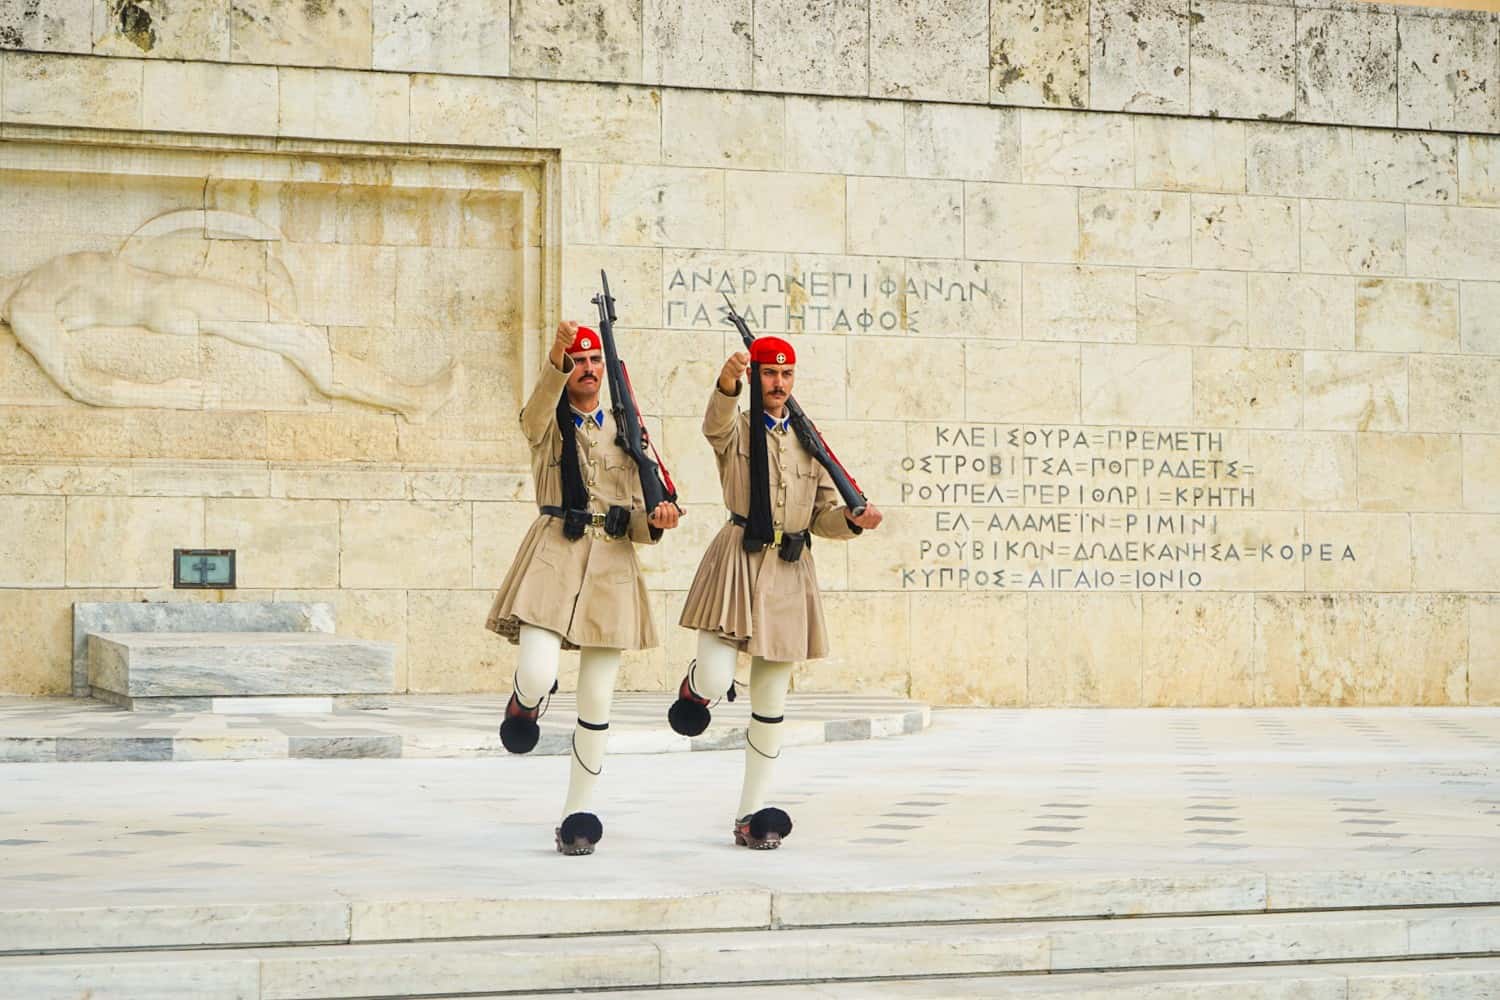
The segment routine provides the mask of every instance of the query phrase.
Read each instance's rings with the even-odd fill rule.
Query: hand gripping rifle
[[[785,404],[791,426],[803,446],[815,460],[825,467],[846,506],[857,516],[863,512],[868,502],[858,485],[836,457],[814,424],[793,397],[789,395]],[[728,308],[728,322],[735,326],[748,349],[755,339],[744,319],[735,309],[726,293],[724,297]]]
[[[648,516],[663,502],[676,503],[678,495],[673,482],[647,434],[625,365],[619,356],[613,332],[613,325],[616,319],[615,301],[609,289],[606,273],[601,269],[602,292],[591,299],[599,311],[598,332],[602,343],[613,416],[617,433],[616,442],[636,463],[641,481],[643,502]],[[660,536],[661,530],[652,526],[650,530],[653,540]]]

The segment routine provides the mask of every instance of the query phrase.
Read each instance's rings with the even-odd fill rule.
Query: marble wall
[[[44,15],[0,1],[0,299],[49,262],[77,257],[253,290],[254,317],[217,315],[188,338],[155,313],[122,325],[62,323],[81,367],[50,372],[30,348],[44,341],[34,308],[0,330],[0,601],[0,691],[67,692],[72,601],[221,598],[166,591],[172,545],[239,548],[242,597],[333,601],[344,632],[398,643],[400,680],[412,691],[503,690],[514,652],[482,628],[483,614],[533,510],[513,418],[541,332],[558,315],[588,317],[598,267],[609,268],[634,381],[690,509],[684,527],[644,557],[659,619],[673,623],[698,555],[723,515],[699,426],[705,389],[732,341],[715,310],[728,289],[758,328],[797,338],[800,397],[889,521],[877,536],[815,550],[835,644],[832,658],[798,669],[800,688],[889,690],[954,705],[1500,704],[1500,136],[1500,38],[1492,15],[1363,5],[1122,2],[757,3],[711,0],[537,4],[467,0],[63,2]],[[666,647],[628,660],[627,686],[669,689],[691,654],[689,634],[668,627]],[[397,415],[370,388],[428,384],[461,373]],[[327,377],[286,339],[288,325],[315,330]],[[144,226],[161,217],[201,221],[196,231]]]

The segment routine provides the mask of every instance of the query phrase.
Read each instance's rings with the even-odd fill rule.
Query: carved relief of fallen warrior
[[[412,422],[424,419],[458,393],[463,375],[462,367],[450,361],[436,376],[418,385],[398,381],[365,362],[333,348],[325,329],[309,324],[262,290],[222,279],[164,271],[127,259],[126,250],[146,240],[188,233],[211,237],[281,239],[278,233],[258,220],[233,213],[189,209],[164,215],[141,228],[119,252],[84,251],[60,255],[31,270],[12,284],[0,284],[0,317],[42,369],[70,398],[99,407],[218,408],[218,385],[201,379],[177,378],[152,383],[123,378],[90,366],[86,350],[71,333],[96,328],[138,328],[166,336],[195,337],[205,334],[281,356],[305,376],[321,394],[398,412]]]

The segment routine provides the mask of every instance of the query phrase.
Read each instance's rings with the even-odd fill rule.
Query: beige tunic
[[[827,637],[812,551],[807,548],[796,564],[781,560],[774,545],[751,555],[742,548],[744,529],[730,521],[720,530],[707,549],[688,592],[680,623],[683,627],[714,631],[752,654],[770,660],[791,661],[821,658],[828,654]],[[845,519],[843,502],[826,470],[804,448],[789,427],[767,433],[768,466],[773,525],[792,532],[810,529],[815,536],[849,540],[859,532]],[[738,396],[727,396],[714,387],[702,428],[716,455],[725,503],[732,512],[748,518],[750,498],[749,467],[749,414],[738,411]]]
[[[612,504],[633,509],[628,537],[616,540],[591,527],[582,538],[571,542],[563,535],[561,519],[540,514],[524,537],[488,616],[486,627],[516,643],[522,622],[561,634],[566,649],[592,646],[627,649],[653,648],[659,641],[650,616],[648,593],[632,543],[652,543],[636,464],[617,444],[613,416],[605,410],[602,429],[586,418],[576,434],[578,456],[590,497],[590,511],[605,513]],[[562,435],[556,420],[556,406],[573,363],[566,359],[563,372],[547,361],[519,418],[531,450],[537,506],[561,506],[561,475]]]

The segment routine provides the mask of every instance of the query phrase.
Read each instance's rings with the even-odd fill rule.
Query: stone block
[[[911,697],[937,705],[1027,705],[1026,627],[1027,599],[1023,594],[968,593],[951,595],[912,594],[910,653]],[[980,659],[965,654],[976,642],[986,648],[986,656]]]
[[[1191,199],[1193,224],[1192,239],[1192,261],[1196,266],[1221,269],[1285,271],[1298,271],[1297,203],[1289,199],[1236,195],[1192,194]]]
[[[1305,199],[1301,203],[1301,267],[1306,270],[1347,274],[1400,274],[1408,270],[1407,209],[1401,205],[1369,202]],[[1424,273],[1413,266],[1414,273]],[[1412,212],[1423,210],[1412,206]]]
[[[1287,428],[1301,426],[1302,357],[1296,352],[1271,350],[1226,348],[1195,348],[1193,364],[1194,410],[1196,422],[1212,426]]]
[[[1300,511],[1263,510],[1221,513],[1203,541],[1227,551],[1233,545],[1239,553],[1239,560],[1207,565],[1203,571],[1203,590],[1208,591],[1301,591],[1305,585],[1305,566],[1301,554],[1305,536],[1304,514]],[[1255,492],[1254,500],[1257,507],[1270,507],[1263,499],[1256,475],[1247,480]]]
[[[1406,359],[1402,355],[1307,351],[1303,356],[1303,381],[1304,385],[1303,426],[1318,430],[1397,431],[1406,429],[1408,400]]]
[[[402,500],[408,497],[406,478],[398,469],[378,468],[350,468],[346,466],[298,466],[273,469],[271,473],[271,496],[296,500],[315,499],[353,499]]]
[[[1397,352],[1457,353],[1459,348],[1459,286],[1457,282],[1364,279],[1360,280],[1355,315],[1356,347],[1361,350]]]
[[[964,256],[964,186],[958,181],[863,177],[849,177],[847,183],[848,210],[847,239],[849,252],[860,254],[960,258]]]
[[[1395,202],[1453,204],[1458,202],[1458,158],[1456,137],[1430,133],[1359,129],[1352,130],[1351,141],[1352,161],[1351,188],[1354,199]]]
[[[280,135],[286,136],[363,141],[405,142],[410,139],[410,79],[407,75],[361,73],[344,70],[295,68],[284,65],[279,70]]]
[[[534,81],[414,74],[411,81],[410,108],[412,142],[486,146],[538,146],[537,85]]]
[[[347,501],[341,503],[340,583],[354,588],[470,587],[472,579],[472,516],[469,504],[437,502]]]
[[[410,590],[407,595],[408,689],[413,693],[476,692],[510,692],[517,661],[517,647],[483,627],[494,596],[491,590]]]
[[[1252,659],[1254,636],[1253,596],[1249,594],[1149,594],[1142,595],[1142,669],[1141,704],[1147,706],[1237,706],[1253,704]]]
[[[230,53],[230,0],[190,0],[186,3],[145,5],[93,0],[93,54],[97,56],[140,57],[169,60],[200,60],[227,61]]]
[[[905,172],[908,176],[945,178],[980,181],[1011,182],[1020,180],[1020,139],[1018,114],[1012,109],[929,103],[908,103],[905,109]]]
[[[1036,264],[1026,266],[1023,273],[1023,338],[1035,340],[1129,343],[1136,339],[1135,272],[1125,268],[1088,267]]]
[[[1460,285],[1460,303],[1459,312],[1461,320],[1460,339],[1463,352],[1479,354],[1500,354],[1500,283],[1487,283],[1465,282]]]
[[[1114,114],[1023,109],[1020,113],[1021,141],[1021,179],[1027,183],[1130,187],[1134,185],[1135,163],[1134,129],[1131,116]]]
[[[1485,514],[1412,514],[1412,524],[1414,564],[1412,590],[1429,591],[1492,592],[1500,589],[1500,536],[1496,532],[1500,524],[1500,516]]]
[[[867,96],[870,84],[869,58],[870,0],[835,0],[812,7],[798,0],[767,0],[754,4],[753,47],[753,85],[756,90],[810,94]]]
[[[1081,350],[1081,395],[1082,419],[1086,424],[1118,426],[1187,425],[1192,423],[1192,356],[1190,348],[1182,347],[1111,344],[1107,345],[1082,345]]]
[[[237,550],[237,581],[240,586],[260,588],[336,588],[339,584],[339,506],[336,500],[207,499],[204,536],[208,547]]]
[[[844,249],[846,222],[845,195],[846,182],[843,176],[762,171],[728,171],[725,175],[725,242],[732,249],[775,251],[841,253]]]
[[[1346,198],[1350,196],[1354,171],[1352,129],[1305,124],[1252,124],[1246,124],[1247,148],[1246,176],[1248,193],[1256,194],[1319,198]]]
[[[513,330],[521,327],[526,313],[523,299],[526,268],[523,251],[510,249],[468,249],[405,246],[392,248],[395,261],[394,327],[404,330]],[[430,366],[426,371],[412,371],[412,377],[430,376],[433,372]]]
[[[722,171],[679,167],[600,166],[601,232],[606,243],[642,246],[719,247],[724,244],[724,175]]]
[[[1102,110],[1188,114],[1189,106],[1189,13],[1187,0],[1091,0],[1091,52],[1089,76],[1089,107]]]
[[[1028,594],[1027,599],[1027,696],[1029,706],[1100,705],[1130,707],[1142,704],[1142,596],[1137,594]]]
[[[792,686],[797,692],[859,691],[872,694],[906,695],[911,681],[906,650],[910,619],[907,594],[898,593],[866,593],[856,594],[823,594],[823,606],[828,629],[830,652],[827,658],[799,663],[794,668]]]
[[[1318,350],[1352,350],[1355,342],[1354,320],[1357,297],[1358,278],[1309,274],[1252,273],[1248,277],[1249,324],[1248,337],[1250,346],[1273,348],[1304,348]]]
[[[1323,513],[1309,512],[1307,516],[1307,542],[1314,547],[1315,556],[1307,561],[1306,586],[1311,591],[1341,592],[1362,591],[1401,593],[1410,589],[1413,569],[1410,521],[1404,514]]]
[[[1458,139],[1459,202],[1466,205],[1500,206],[1500,137],[1480,135],[1464,135]]]
[[[398,693],[407,691],[407,596],[404,590],[279,590],[274,593],[277,602],[319,603],[331,609],[332,616],[337,620],[341,633],[349,637],[380,641],[393,647],[395,655],[395,678],[393,690]]]
[[[645,26],[644,77],[647,82],[687,88],[697,87],[752,90],[753,40],[753,0],[647,0],[644,9]]]
[[[127,600],[135,596],[132,591],[103,591],[72,589],[0,589],[0,691],[11,695],[61,696],[86,693],[86,663],[75,684],[74,676],[72,630],[74,601]]]
[[[660,163],[662,143],[660,91],[652,88],[564,82],[555,83],[543,81],[537,84],[537,145],[561,148],[564,162],[579,161],[614,163]]]
[[[988,422],[1062,423],[1080,420],[1080,349],[1078,344],[979,341],[971,340],[965,343],[966,374],[964,419]]]
[[[89,635],[89,685],[131,701],[134,708],[150,707],[139,702],[158,698],[390,693],[394,690],[394,648],[390,644],[311,633],[186,633],[120,632]]]
[[[1142,188],[1229,193],[1243,193],[1246,189],[1246,127],[1243,123],[1183,118],[1141,116],[1136,122],[1136,185]]]
[[[1409,358],[1410,430],[1417,431],[1480,433],[1500,433],[1500,358],[1414,355]]]
[[[735,350],[741,349],[739,337],[723,321],[726,307],[719,288],[731,289],[737,309],[751,318],[752,329],[786,331],[786,276],[790,268],[783,254],[739,253],[687,250],[666,250],[659,268],[658,287],[666,302],[665,322],[668,327],[700,331],[691,341],[681,341],[688,358],[706,357],[715,359],[714,375],[695,384],[685,399],[691,403],[691,412],[701,415],[706,387],[711,384],[732,341]],[[798,281],[815,290],[815,297],[826,298],[831,294],[829,281],[806,281],[800,273],[804,265],[798,267]],[[830,265],[828,270],[839,270],[838,265]]]
[[[1500,705],[1500,599],[1489,595],[1473,595],[1469,601],[1470,628],[1469,637],[1469,678],[1468,703],[1474,705]]]
[[[535,503],[518,502],[514,503],[473,503],[474,534],[473,549],[473,587],[499,589],[509,569],[522,539],[537,517],[537,509]],[[668,540],[675,542],[675,535]]]
[[[1371,126],[1394,126],[1397,122],[1397,46],[1396,13],[1386,10],[1340,9],[1315,9],[1298,11],[1297,84],[1296,116],[1299,120]]]
[[[0,496],[0,522],[7,526],[0,538],[0,587],[62,587],[65,582],[65,545],[66,501],[64,497],[18,496]]]
[[[643,0],[587,0],[567,5],[519,0],[510,7],[510,76],[544,79],[640,82],[643,78]]]
[[[889,419],[898,414],[905,420],[953,420],[963,418],[963,396],[951,390],[963,369],[963,356],[943,340],[887,338],[878,343],[849,353],[847,363],[847,382],[862,389],[848,399],[849,417],[856,420]]]
[[[869,0],[869,92],[873,97],[987,104],[990,97],[990,0]]]
[[[1198,116],[1258,119],[1291,119],[1295,111],[1296,29],[1294,8],[1216,0],[1192,0],[1191,11],[1190,113]]]
[[[143,60],[99,59],[83,56],[7,53],[4,58],[0,105],[4,120],[11,124],[36,124],[115,129],[140,129],[142,120]]]
[[[77,464],[0,464],[0,494],[65,496],[74,495],[131,494],[133,468],[106,464],[81,463]]]
[[[1090,10],[1088,0],[990,0],[990,102],[1000,104],[1064,107],[1080,109],[1088,107],[1089,40]]]
[[[902,104],[886,101],[852,101],[810,97],[787,97],[786,102],[787,169],[811,172],[900,176],[904,169],[904,115]]]
[[[333,0],[321,3],[293,3],[288,0],[232,0],[230,61],[274,66],[304,66],[366,69],[372,66],[372,0]]]
[[[492,0],[373,0],[373,32],[372,65],[375,70],[419,71],[450,74],[471,74],[494,77],[509,75],[510,17],[509,4]]]
[[[1500,438],[1483,435],[1463,435],[1462,440],[1461,462],[1462,474],[1462,509],[1474,512],[1500,513]]]
[[[1357,451],[1355,435],[1350,433],[1269,432],[1252,435],[1249,440],[1249,462],[1256,471],[1250,482],[1255,491],[1256,506],[1263,509],[1304,510],[1357,510]]]
[[[203,548],[203,499],[184,498],[69,497],[67,513],[67,581],[69,586],[145,587],[170,586],[172,575],[172,552],[173,548]]]
[[[1137,274],[1137,339],[1141,344],[1246,345],[1247,277],[1243,272],[1223,271],[1177,270],[1173,271],[1142,271]]]
[[[663,296],[672,274],[663,272],[663,252],[655,248],[569,246],[564,249],[563,315],[588,317],[597,313],[590,300],[598,291],[598,272],[603,268],[609,275],[612,294],[616,297],[621,329],[652,328],[662,324],[664,313]]]
[[[750,170],[776,170],[784,166],[786,154],[786,129],[785,98],[770,95],[729,93],[705,90],[668,90],[663,94],[661,112],[662,162],[681,166],[734,167]]]
[[[1406,8],[1398,10],[1399,59],[1398,64],[1398,123],[1405,128],[1480,132],[1493,131],[1500,123],[1500,68],[1495,57],[1500,44],[1500,26],[1490,17],[1462,18],[1443,16],[1446,12]]]
[[[1078,188],[1062,186],[968,183],[965,187],[965,256],[970,259],[987,259],[1060,262],[1075,262],[1080,258]]]
[[[1020,315],[1022,268],[1019,264],[912,259],[906,262],[907,289],[905,307],[906,328],[909,333],[943,337],[978,337],[994,339],[1019,339],[1021,335]]]
[[[23,0],[0,0],[0,48],[87,54],[91,51],[92,35],[91,29],[93,0],[55,0],[44,8],[30,5]]]
[[[1497,277],[1496,259],[1500,259],[1500,208],[1411,206],[1407,210],[1407,270],[1409,274],[1435,277],[1491,280]]]
[[[1082,261],[1097,264],[1132,264],[1140,266],[1186,266],[1191,262],[1189,200],[1188,194],[1151,191],[1126,191],[1106,189],[1085,189],[1079,192],[1078,215],[1081,227],[1080,249]]]

